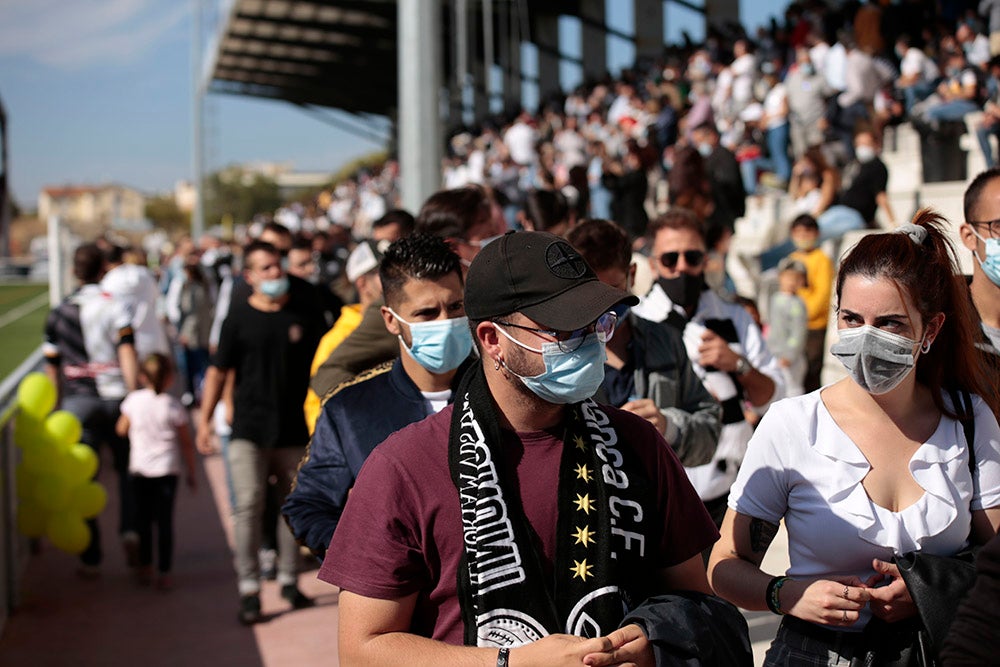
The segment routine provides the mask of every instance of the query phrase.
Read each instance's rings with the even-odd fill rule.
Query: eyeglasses
[[[680,256],[683,255],[685,261],[688,266],[700,266],[705,258],[705,252],[700,250],[686,250],[682,252],[674,251],[663,252],[660,257],[660,262],[666,269],[673,269],[677,266]]]
[[[986,228],[988,237],[995,238],[1000,237],[1000,219],[997,219],[989,221],[968,222],[968,224],[973,227],[981,226]]]
[[[494,323],[507,327],[521,329],[543,337],[554,339],[548,342],[556,342],[561,352],[571,353],[580,348],[587,336],[592,333],[596,333],[601,342],[606,342],[612,337],[617,325],[618,317],[614,312],[605,312],[596,321],[586,327],[567,332],[529,327],[501,320],[494,320]]]

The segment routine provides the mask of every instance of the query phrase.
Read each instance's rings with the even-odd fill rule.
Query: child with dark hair
[[[153,524],[157,531],[158,575],[156,587],[165,591],[173,587],[170,575],[173,552],[173,512],[178,478],[183,460],[187,484],[192,491],[196,490],[194,444],[189,427],[188,415],[178,399],[167,392],[174,379],[174,370],[168,357],[155,352],[144,359],[140,368],[140,378],[144,387],[128,394],[121,404],[121,415],[116,425],[116,432],[122,436],[128,435],[131,443],[129,470],[135,497],[137,530],[139,534],[139,565],[136,575],[141,584],[152,584]]]
[[[803,386],[805,392],[814,391],[820,387],[825,345],[825,339],[829,316],[834,274],[833,260],[819,246],[820,231],[816,218],[804,213],[793,220],[790,233],[791,239],[797,249],[788,257],[799,262],[804,266],[806,273],[805,284],[796,292],[805,304],[807,323],[805,350],[806,368]]]

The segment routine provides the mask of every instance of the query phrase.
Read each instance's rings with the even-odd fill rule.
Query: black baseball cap
[[[520,312],[541,325],[559,331],[572,331],[589,325],[614,306],[624,302],[631,306],[638,304],[638,299],[627,292],[601,282],[580,254],[565,240],[549,232],[510,232],[482,248],[469,267],[466,278],[464,302],[466,314],[470,320],[481,321]]]

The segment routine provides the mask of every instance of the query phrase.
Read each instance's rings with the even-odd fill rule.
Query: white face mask
[[[885,394],[898,386],[913,369],[915,365],[915,351],[920,342],[868,325],[855,328],[839,330],[839,341],[831,346],[830,352],[841,361],[856,383],[864,390],[874,395]]]
[[[862,163],[870,162],[876,158],[876,152],[873,147],[865,145],[856,146],[855,152],[857,160]]]

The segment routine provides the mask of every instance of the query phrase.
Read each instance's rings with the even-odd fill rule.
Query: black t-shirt
[[[219,345],[212,365],[236,371],[232,437],[250,440],[262,447],[305,446],[309,437],[303,409],[313,356],[319,341],[326,329],[322,313],[309,301],[301,299],[293,292],[281,311],[267,312],[258,310],[245,301],[234,302],[222,327]]]
[[[858,163],[860,166],[849,185],[841,194],[838,203],[851,208],[859,212],[865,220],[869,228],[873,228],[877,204],[876,196],[886,190],[888,178],[887,168],[880,159],[876,158],[864,163]]]

